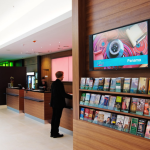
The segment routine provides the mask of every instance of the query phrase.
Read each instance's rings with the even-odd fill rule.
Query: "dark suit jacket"
[[[64,87],[63,83],[58,79],[57,79],[52,83],[51,88],[51,101],[50,106],[56,108],[62,108],[66,107],[65,98],[72,99],[72,96],[66,93]]]

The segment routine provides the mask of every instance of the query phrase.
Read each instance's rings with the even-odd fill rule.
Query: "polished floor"
[[[50,124],[43,124],[26,117],[25,117],[23,113],[19,114],[10,110],[7,109],[6,106],[0,106],[0,150],[73,150],[73,136],[64,133],[60,131],[60,133],[61,133],[65,134],[63,138],[51,138],[50,135]]]

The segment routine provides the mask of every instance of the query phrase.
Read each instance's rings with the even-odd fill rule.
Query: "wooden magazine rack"
[[[129,1],[105,0],[73,0],[72,15],[73,41],[73,52],[72,50],[73,58],[73,109],[73,136],[74,150],[135,150],[139,150],[150,149],[150,140],[148,139],[127,133],[103,126],[83,121],[79,119],[80,109],[82,107],[114,113],[125,115],[133,117],[144,118],[150,120],[150,117],[127,113],[122,112],[118,112],[111,110],[82,105],[79,104],[80,99],[83,92],[96,93],[103,94],[127,96],[133,97],[137,97],[150,98],[150,95],[144,94],[123,93],[104,91],[83,90],[79,89],[81,77],[91,77],[95,78],[102,77],[108,77],[112,78],[121,77],[129,78],[150,77],[150,69],[139,69],[134,70],[130,69],[122,70],[93,71],[89,71],[89,35],[128,24],[148,19],[150,18],[149,0],[130,1],[130,5],[128,5]]]

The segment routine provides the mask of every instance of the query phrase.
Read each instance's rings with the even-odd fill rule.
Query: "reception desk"
[[[6,88],[6,98],[7,108],[19,113],[20,113],[24,111],[24,97],[23,99],[24,95],[24,90],[22,89],[16,89],[10,88]]]
[[[66,104],[68,108],[64,108],[62,114],[61,121],[60,122],[60,126],[66,129],[73,131],[73,105],[72,100],[66,98],[66,100],[65,98]]]
[[[46,93],[41,92],[29,91],[24,91],[24,108],[25,116],[30,117],[32,119],[36,120],[40,122],[45,123],[51,122],[52,116],[52,109],[49,105],[50,100],[51,96],[51,93],[49,92],[44,92]]]

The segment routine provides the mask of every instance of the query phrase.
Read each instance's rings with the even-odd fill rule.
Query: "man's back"
[[[61,108],[65,107],[65,96],[64,92],[65,94],[63,83],[58,79],[52,83],[51,88],[51,102],[50,106],[55,107]]]

